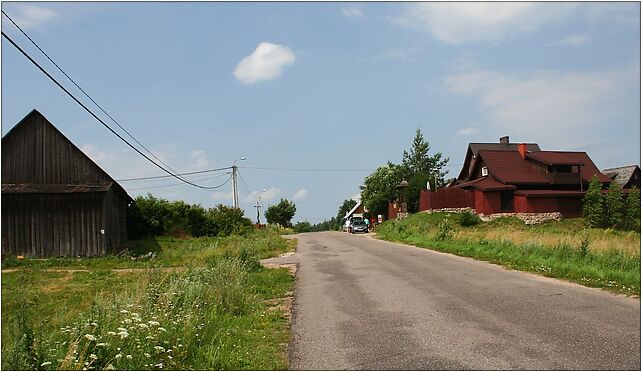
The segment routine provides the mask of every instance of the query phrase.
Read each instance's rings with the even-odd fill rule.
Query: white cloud
[[[104,152],[100,151],[98,147],[96,145],[89,143],[85,143],[87,144],[83,144],[80,148],[87,156],[95,162],[97,163],[107,159],[108,155]]]
[[[360,201],[361,200],[361,196],[360,193],[358,194],[356,194],[350,197],[350,199],[357,201]]]
[[[209,166],[209,162],[207,158],[206,153],[202,150],[192,150],[190,154],[191,160],[189,167],[190,169],[201,170],[208,167]]]
[[[519,74],[506,74],[494,71],[474,70],[462,72],[447,76],[444,80],[445,87],[452,93],[470,95],[478,97],[482,119],[498,133],[510,134],[511,138],[519,138],[523,141],[541,142],[547,148],[552,149],[569,150],[569,138],[577,147],[593,143],[601,128],[619,114],[627,93],[632,81],[639,82],[639,71],[634,68],[586,72],[567,72],[550,71]]]
[[[269,201],[273,200],[278,197],[281,193],[281,189],[274,187],[270,187],[263,191],[254,191],[249,194],[251,195],[246,196],[243,200],[244,202],[255,203],[258,198],[260,192],[261,200],[264,201]]]
[[[549,44],[547,45],[552,46],[559,45],[572,46],[580,46],[585,45],[591,42],[591,38],[588,37],[584,35],[575,34],[559,40]]]
[[[350,7],[346,8],[343,8],[342,11],[343,15],[348,18],[361,18],[364,16],[362,10],[358,8],[354,7]]]
[[[473,128],[463,128],[463,129],[458,130],[456,134],[459,136],[464,136],[473,134],[477,132],[477,129]]]
[[[305,200],[309,195],[310,194],[308,190],[304,188],[296,191],[293,196],[293,199],[298,201]]]
[[[210,199],[214,200],[215,201],[227,201],[231,203],[231,202],[233,198],[233,192],[231,191],[227,192],[223,191],[219,191],[215,192],[210,195]]]
[[[416,60],[416,57],[420,54],[421,50],[418,48],[409,48],[407,49],[401,49],[391,50],[384,53],[375,57],[374,56],[374,60],[398,60],[402,62],[408,62]]]
[[[285,46],[262,41],[257,47],[252,54],[242,59],[238,64],[234,72],[234,76],[240,81],[245,84],[252,84],[261,81],[275,79],[281,75],[283,68],[294,63],[296,58],[291,49]]]
[[[56,17],[57,13],[50,9],[33,5],[15,5],[16,14],[12,14],[7,12],[21,28],[28,29],[38,26]]]
[[[413,3],[402,16],[393,19],[399,24],[409,27],[427,30],[437,39],[450,44],[457,44],[477,42],[498,42],[515,34],[533,31],[544,24],[549,23],[561,18],[578,5],[572,4],[548,4],[517,2],[493,2],[489,3],[471,2],[447,3]]]

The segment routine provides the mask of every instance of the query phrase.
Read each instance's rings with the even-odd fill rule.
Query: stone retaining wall
[[[526,225],[530,225],[542,223],[551,220],[560,221],[562,218],[562,214],[559,212],[551,212],[549,213],[500,213],[488,215],[480,215],[480,218],[484,221],[491,221],[498,218],[503,217],[516,217],[523,221]]]

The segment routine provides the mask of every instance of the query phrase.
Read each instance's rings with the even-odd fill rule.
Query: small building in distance
[[[54,257],[78,257],[95,256],[118,252],[127,238],[126,218],[127,207],[133,200],[122,187],[48,121],[41,113],[34,109],[2,138],[2,234],[1,239],[2,255],[22,256],[35,258]]]
[[[423,189],[420,199],[420,210],[451,208],[473,208],[478,214],[513,213],[538,213],[559,212],[566,217],[577,217],[581,215],[583,197],[593,176],[597,176],[605,188],[611,182],[610,178],[602,174],[585,152],[555,151],[541,151],[538,144],[510,143],[507,137],[501,137],[499,143],[491,144],[470,143],[463,166],[455,185],[430,193]]]
[[[641,184],[640,173],[640,167],[636,165],[629,165],[631,166],[626,166],[614,168],[603,169],[602,173],[609,177],[612,181],[617,183],[624,189],[629,189],[635,187],[639,189]]]

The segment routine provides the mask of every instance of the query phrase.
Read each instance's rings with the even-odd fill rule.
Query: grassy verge
[[[292,291],[293,279],[285,269],[263,269],[257,259],[278,255],[293,246],[272,231],[260,231],[245,237],[232,237],[185,240],[165,238],[136,242],[131,247],[135,260],[128,256],[87,259],[47,260],[11,260],[3,263],[3,268],[19,268],[2,274],[2,369],[9,370],[84,370],[114,369],[119,370],[181,369],[206,370],[218,369],[244,370],[287,369],[286,345],[289,339],[289,320],[278,304]]]
[[[540,225],[528,226],[516,218],[503,218],[469,227],[458,226],[458,214],[438,213],[418,213],[400,221],[388,221],[377,228],[378,237],[385,240],[402,242],[417,246],[488,261],[513,269],[538,273],[545,276],[566,279],[586,286],[603,288],[619,293],[640,296],[640,233],[597,229],[585,229],[581,219],[573,219],[557,222],[553,221]]]

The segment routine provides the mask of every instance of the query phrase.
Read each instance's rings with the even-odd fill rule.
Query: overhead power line
[[[153,189],[164,188],[181,185],[185,185],[183,184],[185,183],[181,182],[180,183],[176,183],[163,185],[144,187],[136,188],[128,188],[127,191],[133,191],[142,190]],[[203,181],[213,179],[222,176],[226,175],[227,174],[223,174],[215,176],[204,178],[195,181]],[[222,187],[228,183],[231,179],[231,175],[225,182],[217,186],[212,187],[214,188],[218,188]]]
[[[137,181],[157,179],[168,178],[173,177],[170,175],[160,175],[158,176],[153,176],[134,178],[120,179],[115,181],[122,182]],[[176,175],[182,176],[214,172],[219,171],[231,169],[233,167],[224,167],[222,168],[208,169],[199,171],[180,173],[176,173]],[[230,174],[229,173],[224,174]]]
[[[284,171],[306,171],[315,172],[313,171],[320,172],[347,172],[368,171],[373,171],[377,169],[330,169],[308,168],[282,168],[260,167],[252,167],[244,166],[238,168],[247,169],[261,170]]]
[[[160,165],[146,155],[115,131],[77,98],[63,86],[37,62],[8,36],[3,32],[0,34],[6,39],[22,54],[43,73],[71,98],[98,121],[113,134],[144,158],[166,173],[173,177],[197,188],[209,190],[217,188],[218,187],[213,187],[213,188],[200,185],[191,182],[168,170],[164,167]]]
[[[117,121],[100,105],[73,79],[38,45],[5,11],[3,9],[2,12],[21,33],[65,76],[95,105],[135,142],[145,150],[154,158],[170,170],[175,173],[175,171],[152,152],[138,140]]]

